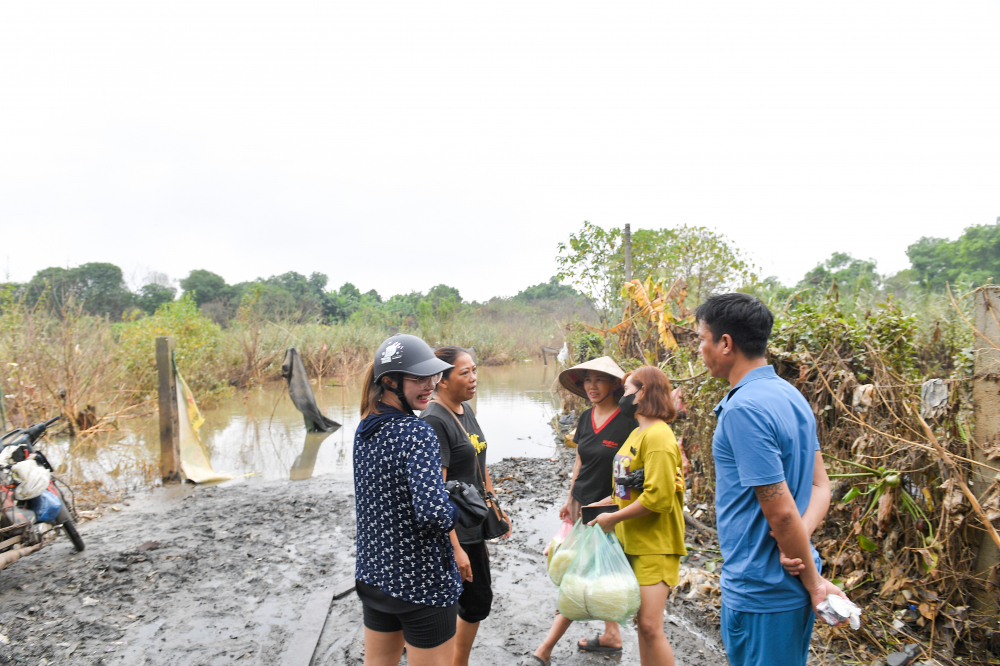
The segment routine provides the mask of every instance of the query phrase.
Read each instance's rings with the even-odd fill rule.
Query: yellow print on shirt
[[[472,434],[466,433],[470,441],[474,447],[477,455],[485,449],[487,445],[486,441],[480,441],[478,434]]]

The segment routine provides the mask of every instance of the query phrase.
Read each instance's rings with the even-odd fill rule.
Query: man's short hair
[[[704,322],[711,332],[714,340],[718,341],[723,335],[729,334],[734,344],[747,358],[758,358],[765,355],[768,341],[773,325],[774,317],[765,304],[755,297],[742,293],[730,293],[710,297],[698,307],[695,314],[698,320]]]

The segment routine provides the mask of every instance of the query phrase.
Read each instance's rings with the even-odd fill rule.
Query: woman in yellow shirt
[[[619,450],[614,463],[615,486],[613,495],[597,504],[616,504],[620,509],[616,512],[602,514],[594,521],[606,532],[614,531],[621,543],[640,585],[641,603],[638,613],[638,637],[641,664],[674,666],[673,652],[663,630],[665,604],[671,586],[678,585],[680,558],[685,555],[683,506],[684,488],[680,451],[671,428],[666,424],[676,417],[669,379],[657,367],[645,366],[625,376],[625,393],[620,402],[622,414],[634,414],[639,424]],[[629,487],[618,483],[617,479],[628,476],[644,469],[642,488]]]

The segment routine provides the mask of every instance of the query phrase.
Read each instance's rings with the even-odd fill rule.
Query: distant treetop
[[[924,237],[908,247],[907,252],[916,278],[921,285],[932,290],[943,290],[946,283],[966,281],[976,285],[984,284],[991,277],[995,282],[1000,281],[1000,217],[996,223],[968,227],[955,242],[942,238]]]
[[[584,295],[571,286],[560,283],[557,277],[553,275],[549,281],[530,286],[519,292],[514,298],[515,301],[529,303],[540,301],[571,300],[576,301],[584,299]]]

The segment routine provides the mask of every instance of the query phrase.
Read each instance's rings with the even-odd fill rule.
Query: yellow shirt
[[[616,534],[628,555],[687,554],[684,542],[685,527],[683,514],[684,486],[680,451],[671,428],[665,422],[658,422],[644,430],[635,429],[616,454],[614,464],[614,477],[625,476],[639,469],[645,469],[645,478],[642,490],[614,484],[613,501],[621,510],[637,500],[653,513],[617,523]]]

